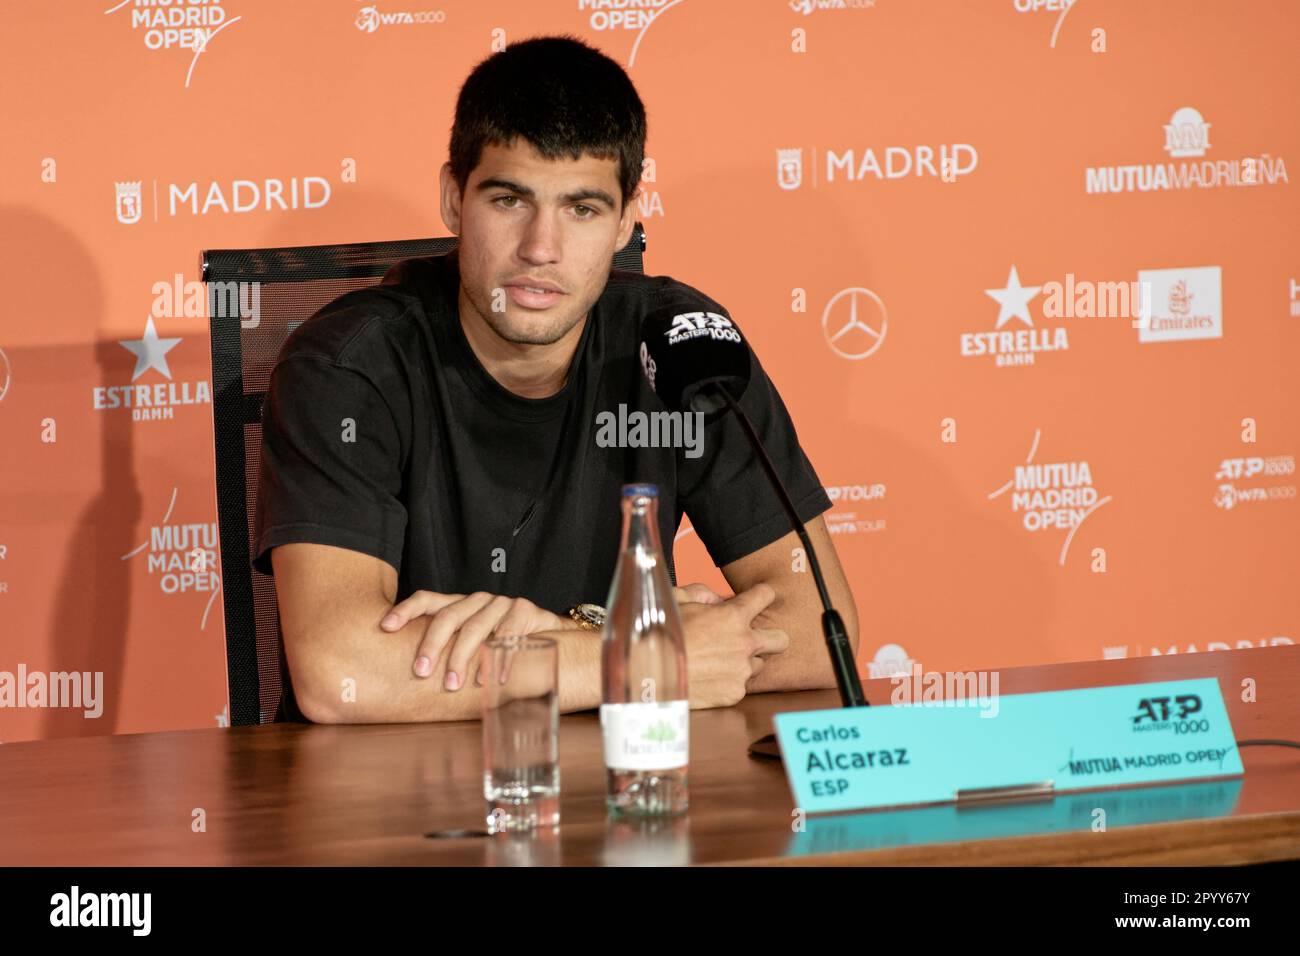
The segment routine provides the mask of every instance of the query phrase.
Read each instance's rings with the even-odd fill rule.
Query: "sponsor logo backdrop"
[[[826,519],[851,578],[862,622],[861,672],[872,675],[1287,645],[1300,633],[1295,457],[1300,448],[1300,207],[1292,178],[1300,173],[1300,6],[1286,0],[1233,4],[1167,0],[501,0],[83,0],[12,6],[1,43],[0,258],[6,302],[0,323],[0,673],[73,671],[103,675],[102,714],[79,707],[0,706],[0,740],[224,725],[227,718],[205,304],[195,285],[198,250],[445,235],[436,206],[457,87],[479,58],[532,34],[572,32],[598,45],[628,68],[651,113],[641,217],[649,236],[648,269],[695,284],[728,306],[779,387],[835,506]],[[680,578],[724,585],[686,523],[677,541]]]

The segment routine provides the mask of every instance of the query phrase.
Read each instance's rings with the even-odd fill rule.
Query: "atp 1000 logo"
[[[1139,702],[1136,715],[1132,719],[1134,732],[1162,731],[1173,729],[1176,735],[1209,731],[1209,722],[1206,718],[1189,719],[1202,710],[1202,701],[1199,695],[1190,694],[1173,697],[1158,697],[1144,698]]]
[[[694,311],[673,316],[673,326],[665,333],[671,346],[698,337],[707,337],[717,340],[729,340],[737,343],[741,342],[741,336],[728,316],[709,311]]]

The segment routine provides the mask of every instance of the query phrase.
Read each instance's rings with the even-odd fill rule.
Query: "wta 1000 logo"
[[[1205,718],[1191,719],[1202,710],[1202,701],[1199,695],[1191,694],[1171,697],[1153,697],[1141,699],[1137,707],[1137,714],[1132,718],[1133,732],[1141,732],[1174,730],[1175,734],[1206,732],[1209,728],[1209,721]]]

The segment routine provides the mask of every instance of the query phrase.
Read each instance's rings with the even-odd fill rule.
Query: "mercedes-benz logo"
[[[841,357],[852,360],[864,359],[874,353],[883,343],[887,329],[887,315],[883,301],[871,290],[861,287],[849,287],[839,292],[829,300],[822,315],[822,329],[828,346]],[[859,318],[860,302],[864,312],[870,310],[878,314],[878,329]],[[847,297],[848,303],[836,310],[837,304]],[[832,312],[836,312],[836,322],[831,322]]]

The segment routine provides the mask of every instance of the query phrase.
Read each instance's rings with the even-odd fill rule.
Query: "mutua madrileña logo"
[[[1164,147],[1171,161],[1136,163],[1085,168],[1085,191],[1089,194],[1117,193],[1223,187],[1241,187],[1289,183],[1284,160],[1266,153],[1214,160],[1205,158],[1210,148],[1210,125],[1192,106],[1176,109],[1168,123],[1163,125]]]

